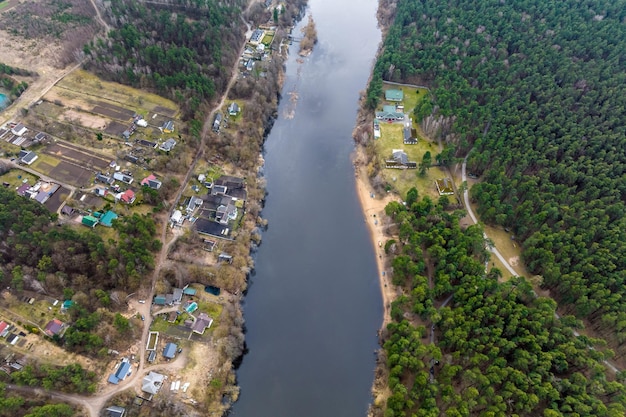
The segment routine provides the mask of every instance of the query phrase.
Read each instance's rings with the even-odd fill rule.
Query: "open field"
[[[159,113],[172,118],[178,113],[177,106],[171,101],[160,96],[119,84],[100,80],[97,76],[82,70],[77,70],[60,81],[51,91],[65,90],[78,99],[91,104],[92,107],[84,107],[90,109],[97,105],[104,111],[119,110],[119,116],[127,115],[129,119],[135,113],[141,114],[149,121],[153,113]]]
[[[13,169],[8,172],[0,176],[0,182],[4,183],[8,183],[10,187],[17,188],[23,184],[26,179],[29,184],[33,185],[37,182],[38,178],[32,174],[22,171],[18,169]]]

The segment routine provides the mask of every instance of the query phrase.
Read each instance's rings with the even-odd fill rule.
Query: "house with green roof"
[[[100,224],[107,227],[112,227],[112,221],[118,218],[118,215],[114,212],[110,210],[109,210],[100,217]]]
[[[389,89],[385,91],[385,100],[390,101],[397,102],[401,102],[403,99],[403,92],[402,90],[394,89]]]
[[[99,221],[96,217],[89,215],[85,216],[83,216],[81,223],[86,226],[93,228],[99,223]]]
[[[395,106],[391,105],[384,105],[382,112],[376,112],[376,119],[391,122],[404,120],[404,113],[397,111]]]

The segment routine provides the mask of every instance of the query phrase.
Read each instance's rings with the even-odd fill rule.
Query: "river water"
[[[270,222],[256,257],[256,268],[244,301],[248,349],[237,375],[242,394],[232,410],[235,417],[364,417],[370,402],[378,331],[382,322],[382,303],[373,248],[356,194],[354,172],[350,157],[354,148],[351,135],[356,119],[359,91],[365,89],[380,38],[375,16],[377,4],[375,0],[311,0],[308,11],[315,19],[319,41],[309,58],[297,59],[298,44],[292,45],[277,120],[265,144],[265,172],[268,194],[262,215]],[[306,18],[293,32],[297,35]]]

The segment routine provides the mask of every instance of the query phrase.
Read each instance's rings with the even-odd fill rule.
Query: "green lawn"
[[[439,152],[438,146],[427,138],[421,136],[419,126],[414,122],[413,126],[418,132],[418,143],[414,145],[403,145],[403,124],[380,122],[381,137],[375,141],[378,156],[383,167],[385,160],[390,158],[394,149],[401,149],[407,153],[410,161],[414,161],[420,164],[426,151],[430,152],[433,163],[435,162],[435,157]],[[382,168],[382,175],[395,191],[404,199],[408,190],[413,187],[417,188],[421,195],[429,195],[436,200],[439,196],[434,181],[448,175],[437,167],[431,167],[424,176],[419,176],[419,169],[402,170]],[[404,94],[403,104],[405,113],[412,114],[413,110],[419,101],[423,99],[427,93],[427,89],[418,89],[388,84],[383,84],[384,90],[391,89],[401,89]],[[385,104],[389,104],[383,100],[379,109]]]
[[[17,188],[23,184],[24,179],[28,179],[28,182],[31,186],[35,184],[38,178],[30,173],[27,173],[18,169],[13,169],[1,176],[0,177],[0,182],[4,182],[9,183],[11,187]]]

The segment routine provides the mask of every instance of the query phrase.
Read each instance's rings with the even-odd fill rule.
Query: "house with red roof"
[[[132,204],[135,200],[136,198],[135,193],[131,190],[129,189],[121,193],[116,194],[115,198],[118,200],[128,204]]]
[[[5,322],[4,321],[0,321],[0,337],[6,337],[7,333],[8,334],[10,326]]]
[[[44,333],[50,337],[57,335],[61,336],[66,327],[65,323],[64,323],[58,319],[52,319],[46,326],[44,330]]]
[[[161,188],[162,182],[156,178],[154,174],[151,174],[145,178],[141,181],[141,185],[143,186],[147,186],[151,188],[157,190]]]

